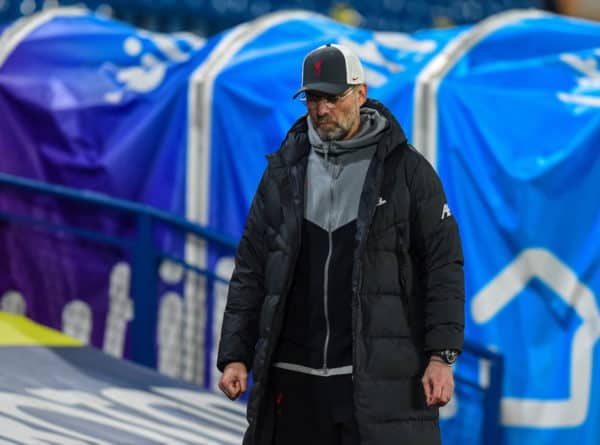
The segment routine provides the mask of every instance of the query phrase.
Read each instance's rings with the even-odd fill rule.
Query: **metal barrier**
[[[470,341],[466,341],[457,366],[454,373],[456,387],[455,392],[454,403],[471,405],[469,409],[461,410],[461,416],[451,420],[452,424],[444,431],[444,423],[442,422],[442,430],[447,433],[445,439],[454,444],[473,444],[498,445],[502,443],[502,437],[500,405],[502,390],[504,360],[501,355]],[[472,373],[475,369],[478,373]]]
[[[50,184],[11,175],[0,173],[0,183],[4,189],[11,188],[54,197],[88,206],[114,210],[133,216],[136,226],[136,234],[133,238],[112,236],[101,232],[71,225],[59,224],[39,218],[6,212],[0,209],[0,221],[10,221],[14,223],[52,232],[58,232],[116,247],[123,249],[131,253],[131,296],[135,306],[147,308],[140,315],[133,318],[128,328],[131,336],[131,354],[129,358],[138,363],[152,367],[156,366],[156,355],[154,342],[148,340],[153,337],[157,321],[158,287],[156,270],[159,260],[168,260],[209,279],[211,281],[227,283],[225,279],[208,270],[187,263],[184,259],[157,248],[153,235],[153,230],[157,223],[165,224],[171,229],[200,238],[235,253],[237,242],[230,238],[176,216],[149,206],[110,197],[100,193],[85,190],[81,191],[58,185]]]

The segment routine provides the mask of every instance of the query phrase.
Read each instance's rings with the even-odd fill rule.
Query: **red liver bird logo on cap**
[[[321,73],[321,68],[323,61],[324,60],[317,60],[314,64],[314,71],[315,77],[320,77]]]

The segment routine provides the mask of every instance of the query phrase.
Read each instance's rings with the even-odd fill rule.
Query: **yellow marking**
[[[47,346],[83,346],[80,341],[47,327],[45,327],[32,321],[25,317],[0,311],[0,346],[46,345]]]

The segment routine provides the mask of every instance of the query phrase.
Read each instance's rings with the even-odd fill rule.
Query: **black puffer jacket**
[[[446,199],[438,176],[426,160],[409,146],[400,125],[382,104],[369,99],[365,106],[377,109],[391,123],[382,136],[367,173],[358,211],[352,282],[353,372],[355,414],[358,422],[362,445],[418,445],[439,444],[438,409],[426,407],[421,380],[426,364],[426,351],[437,349],[461,349],[463,340],[464,310],[463,259],[457,226],[446,205]],[[248,404],[249,427],[243,445],[270,445],[273,426],[273,398],[267,384],[272,357],[282,326],[286,297],[289,291],[301,242],[304,181],[309,150],[306,119],[302,118],[295,123],[278,151],[271,155],[250,210],[238,251],[224,318],[217,365],[221,371],[229,362],[240,361],[253,371],[254,380]],[[387,202],[377,207],[380,198]]]

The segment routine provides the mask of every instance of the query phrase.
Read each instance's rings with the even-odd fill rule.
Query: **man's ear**
[[[359,86],[357,91],[359,99],[359,105],[362,106],[366,102],[368,95],[368,86],[365,82]]]

